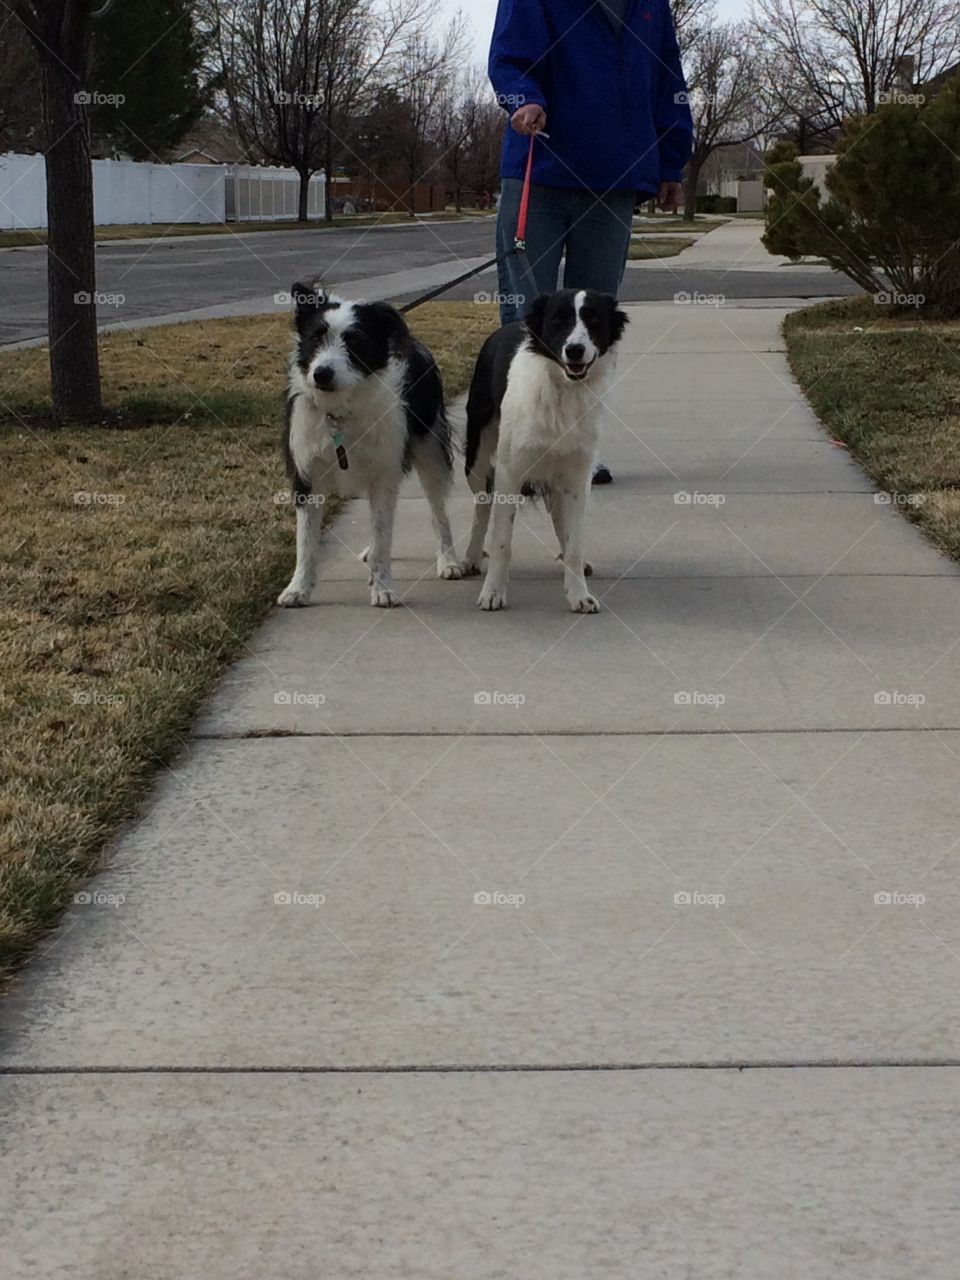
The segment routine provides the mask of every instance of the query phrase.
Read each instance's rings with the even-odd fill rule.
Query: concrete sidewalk
[[[587,539],[602,615],[568,614],[545,513],[520,510],[510,610],[487,616],[474,608],[479,583],[435,581],[426,504],[412,486],[397,519],[405,609],[372,612],[357,553],[366,542],[365,512],[352,506],[333,529],[317,607],[273,615],[207,707],[185,756],[159,780],[149,813],[118,842],[106,868],[0,1007],[0,1164],[5,1278],[388,1280],[683,1277],[770,1280],[953,1278],[960,1231],[954,1164],[960,1133],[960,933],[956,766],[960,754],[959,575],[870,485],[809,413],[788,373],[775,309],[634,306],[604,447],[617,483],[594,494]],[[470,507],[461,481],[453,513],[463,543]]]

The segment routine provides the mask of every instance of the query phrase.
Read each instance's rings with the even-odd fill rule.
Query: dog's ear
[[[302,282],[297,281],[291,287],[290,294],[295,307],[295,320],[299,329],[305,320],[314,315],[327,305],[327,295],[320,281]]]
[[[536,338],[542,338],[544,319],[547,305],[550,294],[541,294],[530,304],[523,316],[524,324]]]
[[[402,348],[408,340],[409,332],[405,321],[400,313],[391,305],[382,301],[357,304],[354,310],[363,315],[366,325],[385,340]]]
[[[615,345],[623,336],[625,327],[629,320],[627,313],[618,306],[617,299],[611,295],[604,295],[604,300],[608,313],[608,321],[611,346]]]

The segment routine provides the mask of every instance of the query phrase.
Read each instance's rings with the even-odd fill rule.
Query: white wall
[[[824,180],[828,170],[836,160],[836,155],[812,155],[798,157],[804,176],[813,180],[818,190],[822,200],[826,200],[829,194],[826,188]]]
[[[225,221],[226,166],[181,164],[167,165],[129,161],[93,160],[95,221],[97,225],[171,223],[216,223]],[[43,156],[0,155],[0,228],[46,228],[46,189]]]

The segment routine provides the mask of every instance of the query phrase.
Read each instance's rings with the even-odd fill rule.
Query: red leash
[[[536,134],[531,134],[519,209],[515,239],[515,248],[520,251],[525,250],[525,240],[530,190],[531,186],[533,157]]]

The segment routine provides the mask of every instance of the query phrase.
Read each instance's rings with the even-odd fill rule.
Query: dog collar
[[[338,424],[343,420],[335,415],[327,413],[327,417],[331,427],[331,437],[335,447],[339,468],[345,471],[349,468],[349,463],[347,453],[343,443],[344,435],[342,428]]]

